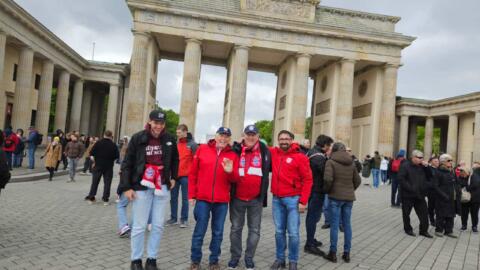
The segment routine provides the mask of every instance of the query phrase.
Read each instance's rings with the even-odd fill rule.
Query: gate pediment
[[[313,23],[315,19],[316,8],[320,1],[321,0],[241,0],[241,11],[245,13],[262,16],[296,21]]]

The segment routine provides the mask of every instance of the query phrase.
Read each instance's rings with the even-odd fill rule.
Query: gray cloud
[[[398,94],[404,96],[435,99],[458,95],[479,90],[480,80],[480,68],[477,64],[480,60],[480,37],[477,29],[480,24],[480,17],[477,13],[480,8],[480,0],[466,0],[456,3],[446,0],[407,0],[403,1],[391,0],[322,0],[323,5],[398,16],[403,18],[397,25],[397,31],[404,34],[418,37],[411,47],[404,50],[402,59],[404,66],[399,70]],[[115,62],[129,62],[131,53],[132,37],[130,30],[132,26],[132,18],[124,0],[85,0],[81,1],[65,0],[15,0],[23,7],[70,46],[87,59],[91,59],[92,43],[96,42],[95,60]],[[200,102],[198,107],[197,128],[196,136],[201,140],[207,133],[213,133],[222,121],[222,117],[226,76],[226,68],[203,65],[200,86]],[[246,123],[273,117],[276,82],[276,75],[260,72],[248,72],[246,112]],[[178,111],[179,107],[183,62],[161,61],[159,67],[157,98],[160,105]],[[309,81],[309,92],[311,95],[313,83]]]

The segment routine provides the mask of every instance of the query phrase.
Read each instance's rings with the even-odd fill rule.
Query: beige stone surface
[[[5,61],[6,41],[6,34],[4,33],[0,30],[0,84],[3,80],[4,68]],[[0,127],[4,127],[4,117],[2,117],[3,112],[5,112],[6,108],[6,100],[5,89],[2,87],[0,87]]]
[[[30,100],[31,102],[32,80],[32,71],[34,55],[34,51],[28,47],[24,47],[21,51],[18,66],[17,72],[17,76],[14,99],[14,103],[12,115],[12,127],[15,129],[21,128],[27,130],[30,125],[31,115],[31,107]]]
[[[118,106],[119,90],[119,86],[114,84],[110,85],[109,93],[106,124],[106,130],[110,130],[110,131],[114,132],[114,136],[118,136],[115,134],[117,121],[118,117],[117,116]]]
[[[340,62],[340,82],[338,90],[336,108],[335,116],[336,120],[335,133],[335,139],[344,143],[347,145],[350,145],[352,121],[352,108],[353,82],[355,61],[349,59],[345,59]]]
[[[80,130],[82,134],[89,134],[90,117],[91,113],[92,103],[92,92],[90,89],[86,88],[87,89],[84,89],[82,105],[81,118]]]
[[[457,114],[453,114],[449,116],[448,133],[447,149],[447,153],[451,155],[455,163],[456,162],[457,162],[458,139],[458,116]]]
[[[54,124],[54,128],[55,130],[59,129],[65,132],[66,125],[66,121],[68,105],[69,92],[70,78],[71,74],[67,71],[63,70],[60,74],[58,86],[57,90],[56,103],[55,117]]]
[[[295,136],[296,141],[302,142],[305,137],[305,125],[307,108],[308,90],[308,85],[309,69],[311,56],[307,54],[300,54],[296,56],[296,62],[295,85],[293,95],[293,100],[289,103],[290,107],[286,109],[291,112],[291,119],[290,130]]]
[[[474,160],[475,139],[474,130],[475,117],[475,113],[471,112],[470,113],[464,114],[459,115],[458,120],[458,141],[457,158],[457,162],[465,161],[468,168],[470,168]]]
[[[398,65],[387,64],[384,69],[384,77],[381,116],[379,128],[379,133],[378,150],[382,155],[391,156],[393,155],[393,151],[395,120],[395,113],[396,95],[397,81]]]
[[[52,90],[53,86],[54,66],[53,62],[49,60],[44,60],[41,77],[39,93],[38,98],[37,112],[36,121],[36,127],[40,133],[45,135],[48,134],[48,129],[50,117],[51,97]],[[47,136],[44,136],[44,143],[46,143]]]
[[[199,96],[199,86],[201,67],[201,60],[202,56],[201,45],[201,41],[194,39],[187,39],[184,59],[184,63],[182,87],[180,106],[180,117],[179,122],[188,126],[189,131],[194,135],[195,128],[197,107]]]
[[[81,113],[83,98],[84,87],[84,83],[83,79],[77,79],[75,82],[73,93],[72,106],[70,116],[70,131],[78,131],[80,130],[81,118]]]
[[[473,161],[480,161],[480,111],[476,111],[475,113],[474,132],[473,154]]]
[[[424,147],[424,155],[426,159],[430,158],[432,154],[433,141],[434,127],[434,121],[432,117],[427,117],[426,120],[425,128]]]
[[[408,145],[409,125],[409,116],[407,115],[402,115],[400,120],[400,124],[399,137],[400,135],[399,144],[399,149],[408,149]]]

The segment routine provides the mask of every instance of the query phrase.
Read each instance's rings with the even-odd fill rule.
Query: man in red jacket
[[[209,270],[221,270],[218,263],[222,245],[224,225],[230,199],[230,183],[238,181],[238,157],[232,150],[230,146],[231,132],[229,128],[221,127],[216,132],[215,139],[209,141],[208,144],[202,145],[197,149],[188,179],[188,195],[190,203],[195,206],[194,211],[194,215],[196,223],[192,238],[191,255],[191,270],[199,270],[202,257],[202,251],[203,239],[208,228],[210,213],[212,217],[212,237],[210,245]]]
[[[298,144],[293,142],[294,136],[290,131],[283,130],[278,133],[278,139],[279,147],[275,147],[271,149],[272,163],[272,175],[271,190],[273,194],[272,207],[273,216],[275,227],[276,253],[276,259],[270,269],[275,270],[285,268],[285,251],[287,246],[286,233],[288,229],[289,237],[288,244],[289,270],[296,270],[297,266],[299,249],[299,237],[300,213],[304,213],[309,198],[312,186],[312,173],[309,164],[308,158],[301,152]]]

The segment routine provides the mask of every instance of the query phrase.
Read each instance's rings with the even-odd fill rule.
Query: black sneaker
[[[286,268],[286,266],[285,261],[275,260],[275,261],[270,268],[270,270],[277,270]]]
[[[472,227],[472,232],[477,233],[478,233],[478,231],[477,227]]]
[[[467,226],[466,225],[462,225],[461,229],[459,230],[463,231],[467,230]]]
[[[233,259],[229,261],[228,264],[228,269],[231,270],[237,269],[239,262],[238,260],[233,260]]]
[[[432,238],[434,237],[427,232],[421,232],[423,233],[418,234],[427,238]]]
[[[325,259],[334,263],[337,263],[337,257],[335,252],[330,251],[327,255],[324,256]]]
[[[142,261],[140,260],[135,260],[131,262],[131,268],[129,269],[134,270],[143,270]]]
[[[321,229],[329,229],[330,228],[330,224],[326,224],[322,225]]]
[[[297,263],[295,262],[289,262],[289,270],[297,270]]]
[[[347,263],[351,262],[350,261],[350,253],[348,252],[344,252],[342,256],[342,259]]]
[[[255,265],[252,259],[245,259],[245,269],[248,270],[253,270],[255,269]]]
[[[304,250],[304,252],[314,255],[319,256],[323,256],[325,255],[323,251],[322,251],[317,247],[313,245],[305,245]]]
[[[315,239],[314,240],[314,244],[316,247],[320,247],[324,244],[322,242]]]
[[[145,270],[158,270],[157,266],[156,259],[148,258],[145,265]]]
[[[411,236],[415,237],[417,235],[412,231],[406,231],[405,233],[410,236]]]

